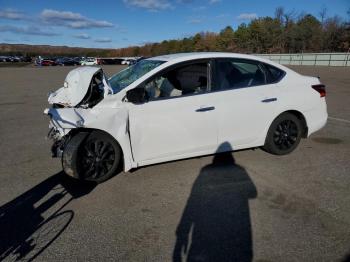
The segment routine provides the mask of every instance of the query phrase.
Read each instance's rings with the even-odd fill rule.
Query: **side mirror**
[[[141,104],[147,102],[147,94],[144,88],[133,88],[135,89],[128,90],[126,93],[126,97],[128,101],[134,104]]]

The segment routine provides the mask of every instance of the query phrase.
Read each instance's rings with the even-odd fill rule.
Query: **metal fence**
[[[280,54],[256,54],[258,56],[269,59],[275,62],[286,65],[296,65],[327,66],[350,66],[350,52],[345,53],[302,53]]]

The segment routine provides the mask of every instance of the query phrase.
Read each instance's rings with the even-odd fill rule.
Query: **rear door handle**
[[[203,112],[215,110],[215,107],[214,106],[210,106],[208,107],[201,107],[198,109],[196,109],[196,112]]]
[[[268,98],[263,100],[260,102],[267,103],[273,102],[277,101],[277,98]]]

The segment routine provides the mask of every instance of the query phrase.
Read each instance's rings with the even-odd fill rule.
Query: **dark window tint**
[[[232,89],[243,88],[252,86],[261,85],[265,84],[265,74],[261,69],[258,62],[248,60],[228,59],[221,59],[217,61],[217,66],[216,70],[217,74],[216,83],[215,89],[225,90],[226,89]]]
[[[266,64],[264,65],[268,73],[268,81],[266,82],[271,83],[277,82],[281,79],[282,79],[285,73],[285,72],[273,66]]]

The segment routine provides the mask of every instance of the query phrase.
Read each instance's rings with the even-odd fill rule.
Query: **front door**
[[[139,163],[145,164],[154,162],[171,160],[203,154],[215,152],[217,145],[216,107],[211,102],[211,94],[208,87],[209,80],[208,73],[210,68],[207,61],[201,61],[200,63],[188,64],[176,67],[152,78],[141,86],[145,89],[149,97],[149,101],[142,104],[136,104],[128,103],[129,113],[129,124],[131,143],[134,160]]]

